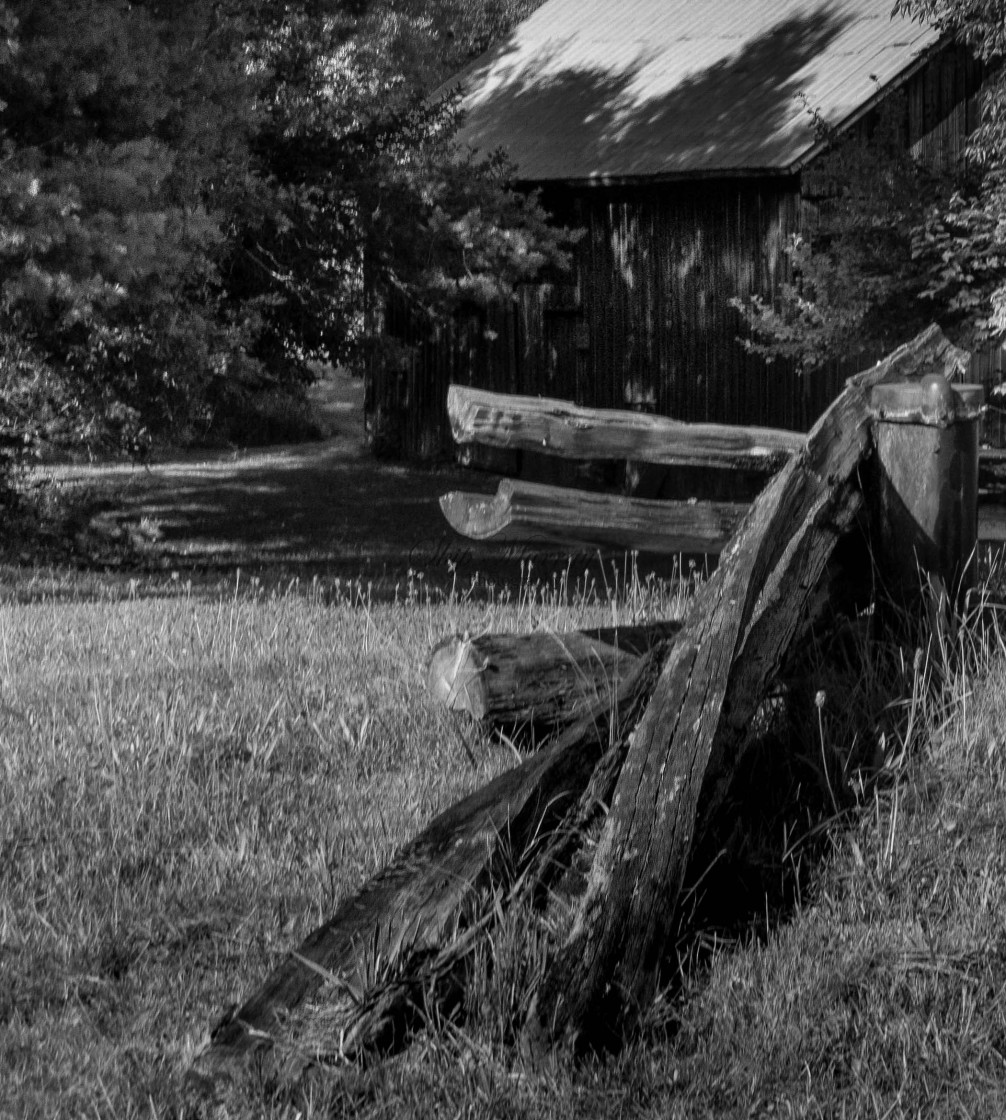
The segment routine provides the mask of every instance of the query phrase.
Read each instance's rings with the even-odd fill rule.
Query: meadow
[[[188,1096],[181,1077],[216,1019],[439,810],[515,763],[515,746],[438,710],[426,695],[423,666],[432,644],[449,633],[604,625],[672,616],[684,606],[679,587],[657,580],[599,581],[570,571],[556,582],[430,590],[415,572],[380,603],[362,581],[315,580],[267,586],[240,574],[210,587],[167,581],[162,593],[143,598],[127,583],[7,600],[0,605],[0,1117],[792,1116],[1001,1116],[1006,1108],[1006,848],[1006,646],[992,610],[984,627],[940,632],[943,653],[888,650],[883,670],[901,681],[870,771],[851,775],[843,804],[780,845],[796,891],[785,908],[751,913],[732,934],[700,937],[648,1014],[642,1036],[617,1056],[529,1066],[511,1043],[512,1013],[542,947],[520,914],[498,927],[474,967],[463,1017],[429,1023],[406,1052],[380,1063],[318,1067],[294,1084],[251,1078],[213,1107]],[[819,713],[820,755],[825,764],[849,726],[845,716],[877,683],[863,678],[842,696],[834,681]]]

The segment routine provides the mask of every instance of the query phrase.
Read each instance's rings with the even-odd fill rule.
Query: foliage
[[[512,191],[507,184],[509,168],[499,157],[478,160],[456,149],[457,95],[449,90],[429,97],[456,52],[440,43],[451,9],[376,4],[361,16],[300,16],[260,44],[259,64],[270,76],[265,117],[254,141],[255,191],[239,203],[227,276],[229,289],[264,306],[273,342],[301,355],[358,363],[369,344],[379,341],[380,304],[394,292],[432,317],[448,315],[464,302],[483,302],[535,274],[545,263],[562,264],[559,240],[534,198]]]
[[[968,154],[975,180],[929,214],[918,235],[916,247],[919,257],[930,262],[930,282],[925,295],[938,300],[948,299],[952,307],[970,317],[977,340],[1006,337],[1006,105],[1006,82],[1001,67],[1006,51],[1006,3],[999,0],[898,0],[896,11],[930,21],[944,31],[961,37],[990,69],[981,124],[969,140]]]
[[[918,252],[920,232],[931,213],[952,197],[953,179],[920,165],[905,146],[901,127],[905,108],[903,98],[896,96],[887,99],[871,130],[838,134],[816,116],[817,136],[828,147],[803,174],[804,230],[791,238],[786,248],[794,278],[781,285],[775,302],[757,296],[735,301],[755,336],[744,341],[747,348],[770,359],[787,358],[808,371],[835,357],[885,352],[935,318],[948,329],[964,310],[953,304],[953,292],[941,293],[943,307],[920,302],[922,295],[938,295],[931,282],[931,262]]]
[[[393,288],[435,314],[447,314],[460,299],[483,299],[561,255],[536,203],[510,192],[499,160],[477,162],[454,150],[455,98],[427,96],[457,59],[522,7],[490,0],[477,20],[464,5],[320,0],[293,6],[254,0],[84,0],[4,0],[0,16],[0,334],[33,353],[77,392],[82,419],[92,400],[129,415],[122,444],[134,450],[159,433],[190,440],[219,430],[259,395],[302,394],[311,359],[356,361],[380,319],[367,313]]]
[[[246,82],[234,51],[238,44],[206,5],[168,1],[140,5],[111,0],[76,3],[9,0],[14,49],[0,73],[4,173],[0,187],[0,331],[26,345],[79,390],[80,438],[88,433],[88,402],[104,398],[111,412],[132,414],[137,422],[126,425],[126,447],[134,447],[154,430],[182,432],[200,407],[214,367],[240,349],[241,338],[218,321],[211,297],[214,252],[222,237],[219,220],[206,203],[213,181],[239,160]],[[193,365],[193,347],[205,351]]]

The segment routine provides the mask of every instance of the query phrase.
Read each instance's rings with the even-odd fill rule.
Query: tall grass
[[[431,706],[422,673],[430,645],[449,632],[583,626],[667,616],[682,606],[675,588],[634,578],[630,565],[599,581],[573,572],[542,586],[531,569],[517,590],[459,587],[437,596],[414,571],[390,602],[376,603],[361,582],[266,589],[242,581],[217,594],[99,602],[51,601],[0,605],[0,1089],[0,1116],[193,1117],[178,1080],[219,1010],[244,996],[274,962],[440,809],[512,764],[512,749]],[[751,791],[790,783],[818,814],[804,819],[771,805],[731,843],[754,864],[764,843],[792,887],[786,907],[750,908],[745,924],[708,935],[698,953],[684,946],[681,968],[647,1014],[645,1035],[616,1059],[528,1065],[513,1044],[530,980],[540,971],[563,914],[507,913],[477,952],[463,1005],[440,1015],[401,1058],[369,1067],[319,1068],[297,1085],[243,1083],[228,1098],[223,1114],[239,1116],[1000,1116],[1006,1097],[1006,854],[1006,644],[992,609],[966,627],[945,620],[901,644],[869,645],[853,626],[846,672],[834,655],[806,668],[809,693],[797,762],[781,742],[753,758]],[[694,897],[717,890],[711,871]]]
[[[333,581],[270,590],[240,577],[224,592],[207,598],[180,587],[172,597],[109,601],[54,600],[0,604],[0,1048],[0,1115],[171,1115],[180,1105],[175,1082],[214,1016],[258,981],[280,953],[293,946],[436,812],[513,764],[511,749],[435,709],[426,695],[424,664],[432,643],[449,633],[602,624],[633,610],[669,608],[664,589],[635,587],[635,609],[626,596],[568,576],[541,587],[529,571],[519,590],[456,587],[450,595],[428,593],[420,573],[411,573],[392,602],[375,603],[365,583]]]

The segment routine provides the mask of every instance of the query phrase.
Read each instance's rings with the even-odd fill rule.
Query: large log
[[[350,1003],[362,1005],[378,979],[374,971],[408,970],[408,962],[433,955],[454,930],[460,909],[490,883],[496,860],[503,859],[511,870],[528,859],[565,816],[576,809],[599,760],[606,756],[624,726],[632,726],[655,678],[658,659],[642,658],[620,684],[613,703],[607,698],[564,732],[554,743],[439,815],[357,894],[343,901],[334,914],[281,963],[241,1006],[227,1013],[211,1031],[210,1042],[196,1058],[189,1079],[204,1090],[233,1075],[247,1056],[271,1049],[287,1015],[316,993],[326,980],[343,991]]]
[[[961,366],[963,358],[933,327],[869,372],[856,376],[813,429],[805,453],[788,464],[758,499],[710,581],[697,594],[669,656],[646,713],[634,732],[571,933],[541,983],[525,1030],[532,1049],[565,1037],[580,1043],[601,1030],[624,1037],[653,997],[663,954],[676,920],[680,893],[692,848],[719,802],[732,761],[744,743],[750,721],[786,651],[840,533],[848,526],[861,500],[854,475],[870,444],[868,388],[883,381]]]
[[[489,634],[473,637],[456,635],[443,640],[432,650],[427,673],[428,688],[435,699],[450,709],[501,725],[532,723],[549,727],[572,722],[612,695],[619,683],[636,670],[641,659],[672,639],[680,628],[678,621],[647,625],[568,632],[544,631],[528,634]]]
[[[631,460],[656,464],[776,471],[789,457],[805,447],[806,435],[788,430],[703,423],[691,424],[656,415],[623,410],[593,409],[554,399],[493,393],[455,384],[448,391],[448,410],[454,439],[459,445],[478,444],[484,446],[542,452],[570,459]]]
[[[667,554],[680,553],[718,554],[735,531],[748,507],[745,503],[658,501],[595,493],[509,479],[502,480],[494,497],[453,491],[440,498],[441,509],[455,531],[471,539],[544,544],[562,547],[609,547]]]

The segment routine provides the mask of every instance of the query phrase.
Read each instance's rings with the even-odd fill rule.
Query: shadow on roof
[[[798,96],[807,82],[804,72],[841,33],[849,21],[823,5],[811,14],[786,19],[744,44],[739,51],[688,77],[667,92],[646,98],[642,72],[659,64],[659,54],[643,52],[622,69],[566,69],[549,74],[549,55],[541,54],[538,65],[514,70],[498,87],[477,100],[468,111],[461,131],[462,140],[485,152],[504,146],[517,165],[518,178],[527,180],[623,177],[737,169],[786,168],[814,141],[813,121]],[[474,68],[467,84],[471,90],[485,77],[486,68]],[[507,54],[496,60],[505,73]]]

